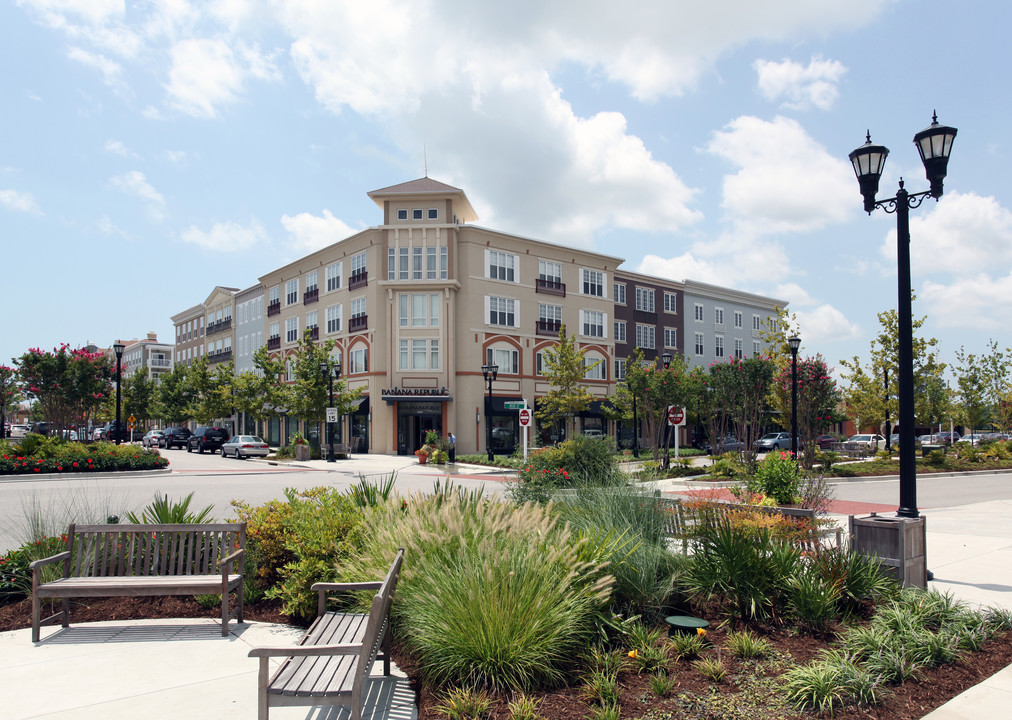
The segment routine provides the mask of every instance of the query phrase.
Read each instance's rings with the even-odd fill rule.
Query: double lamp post
[[[328,362],[322,360],[319,364],[319,368],[322,376],[326,377],[328,381],[328,390],[329,396],[328,409],[333,407],[334,400],[333,387],[334,379],[340,379],[342,367],[339,360],[332,365]],[[333,424],[329,419],[326,423],[326,429],[328,451],[327,462],[336,462],[334,454],[333,429]]]
[[[491,424],[492,402],[492,383],[496,380],[499,367],[493,364],[489,364],[481,366],[483,377],[487,384],[488,392],[485,405],[486,413],[486,439],[487,455],[489,463],[494,463],[494,456],[492,448],[492,429]]]

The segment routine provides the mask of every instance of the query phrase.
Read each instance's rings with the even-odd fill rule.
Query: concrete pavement
[[[184,717],[192,720],[253,717],[256,712],[257,661],[246,656],[250,648],[260,645],[294,643],[302,633],[298,628],[260,623],[232,624],[229,638],[221,638],[219,624],[212,619],[111,622],[44,628],[42,642],[32,645],[29,629],[0,633],[0,715],[8,720],[143,717],[153,720]],[[1012,500],[927,510],[927,559],[936,579],[929,585],[970,603],[1012,608]],[[983,717],[1003,717],[1012,705],[1012,667],[1005,669],[924,717],[928,720],[959,720]],[[370,720],[414,720],[414,696],[402,673],[400,678],[377,684],[374,691],[384,694],[377,704],[390,710],[372,715]],[[461,466],[426,466],[425,474],[502,481],[507,474],[486,467]],[[403,466],[405,458],[393,456],[359,456],[366,477],[379,477]],[[270,711],[273,718],[343,718],[348,710],[313,708],[277,708]],[[696,483],[667,481],[661,488],[664,492],[680,492],[700,486]],[[846,527],[846,515],[833,516]],[[299,464],[315,467],[320,461]]]

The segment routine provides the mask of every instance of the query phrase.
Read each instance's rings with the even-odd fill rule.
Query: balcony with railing
[[[366,287],[368,283],[368,275],[367,271],[363,271],[349,276],[348,285],[348,290],[354,290],[362,287]]]
[[[556,320],[538,320],[536,323],[536,335],[545,336],[558,337],[560,330],[561,322]]]
[[[270,317],[275,316],[280,314],[281,310],[281,306],[280,299],[269,302],[267,309],[267,316]]]
[[[306,329],[310,340],[315,341],[319,340],[319,326],[313,326]]]
[[[209,364],[214,364],[231,360],[232,356],[232,349],[228,348],[214,353],[208,354],[208,360]]]
[[[368,316],[363,314],[364,315],[354,316],[349,320],[348,332],[356,332],[366,330],[368,327]]]
[[[231,329],[232,325],[231,317],[230,317],[223,320],[208,324],[206,328],[205,335],[211,335]]]
[[[159,358],[150,358],[148,361],[148,366],[153,369],[164,368],[171,368],[171,360],[167,359]]]
[[[279,335],[268,337],[266,348],[269,350],[276,350],[280,349],[281,343],[281,339]]]
[[[536,281],[536,292],[565,297],[566,295],[566,284],[559,281],[539,278]]]
[[[303,304],[307,305],[318,301],[319,295],[319,287],[315,287],[305,291],[303,299]]]

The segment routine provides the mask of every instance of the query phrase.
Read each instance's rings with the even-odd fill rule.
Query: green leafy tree
[[[157,387],[156,399],[157,407],[157,414],[168,424],[177,424],[185,422],[190,418],[189,409],[193,401],[193,392],[188,379],[188,366],[177,363],[170,373],[163,374]]]
[[[273,355],[262,345],[254,352],[253,361],[259,381],[247,380],[241,388],[237,384],[237,408],[250,413],[263,423],[272,415],[288,410],[291,400],[291,388],[286,381],[287,374],[286,361],[281,355]]]
[[[123,381],[122,389],[124,410],[127,416],[132,415],[143,423],[155,417],[155,411],[157,392],[157,384],[148,378],[147,373],[142,371],[137,371]]]
[[[190,392],[189,396],[188,415],[199,423],[206,424],[217,418],[226,417],[232,414],[234,403],[231,390],[234,365],[231,361],[210,366],[207,356],[204,355],[194,361],[188,368],[186,380]]]
[[[762,433],[763,419],[769,408],[768,401],[775,376],[775,364],[771,359],[760,357],[753,357],[745,359],[732,358],[728,363],[718,363],[711,366],[711,376],[718,375],[723,386],[727,412],[733,424],[737,438],[745,443],[745,459],[751,463],[755,460],[751,450]]]
[[[289,357],[289,361],[293,363],[294,381],[288,407],[290,414],[301,419],[308,425],[314,425],[323,422],[328,401],[328,380],[320,368],[322,362],[329,365],[334,344],[332,339],[318,344],[311,339],[311,330],[307,328],[303,337],[298,342],[297,348]]]
[[[697,376],[689,372],[685,358],[681,355],[675,355],[666,369],[661,365],[652,363],[642,364],[635,370],[634,386],[642,388],[639,395],[648,435],[653,438],[654,456],[657,460],[666,439],[670,442],[670,434],[675,430],[668,430],[667,413],[668,406],[687,407],[698,394],[696,390]]]
[[[987,396],[991,409],[991,421],[1003,432],[1009,432],[1012,428],[1012,380],[1008,363],[1012,362],[1012,351],[1008,348],[1001,350],[995,340],[991,339],[988,344],[988,351],[982,358],[988,384]]]
[[[800,327],[795,314],[787,312],[786,308],[776,307],[775,314],[767,317],[764,324],[760,327],[759,334],[765,357],[772,363],[776,376],[791,367],[792,355],[788,341],[791,337],[800,336]],[[771,383],[771,395],[768,400],[770,406],[781,413],[781,417],[789,417],[791,409],[790,404],[791,400],[789,386],[785,395],[781,383]]]
[[[16,371],[11,367],[0,365],[0,424],[0,438],[5,437],[8,420],[16,410],[20,397],[19,385]]]
[[[586,351],[576,347],[575,335],[568,337],[564,323],[560,326],[558,342],[544,351],[545,376],[552,388],[543,396],[536,412],[539,422],[549,423],[561,419],[566,423],[568,436],[572,436],[574,418],[576,414],[585,410],[594,399],[584,383],[585,374],[602,361],[585,364]]]
[[[990,417],[990,408],[987,401],[989,385],[985,360],[971,353],[965,353],[965,348],[961,347],[955,354],[957,362],[955,373],[957,385],[955,413],[958,422],[964,426],[964,433],[969,433],[987,423]]]
[[[34,348],[17,359],[18,373],[27,396],[35,401],[35,408],[57,433],[81,423],[87,424],[93,411],[108,398],[112,381],[112,370],[109,358],[102,353],[91,353],[86,348],[71,349],[69,345],[64,344],[50,352]]]
[[[802,461],[804,466],[810,469],[814,464],[817,445],[815,441],[816,437],[827,430],[833,420],[835,410],[840,400],[840,394],[835,382],[830,375],[830,371],[821,355],[800,360],[797,364],[797,412],[798,434],[803,450]],[[780,371],[776,377],[776,384],[790,399],[792,387],[792,367],[788,366]],[[792,417],[789,404],[787,418]]]

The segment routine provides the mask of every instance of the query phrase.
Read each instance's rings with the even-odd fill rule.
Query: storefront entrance
[[[443,402],[422,402],[400,401],[397,404],[397,451],[399,455],[407,455],[412,453],[424,444],[426,433],[434,430],[441,438],[444,434],[442,426]]]

